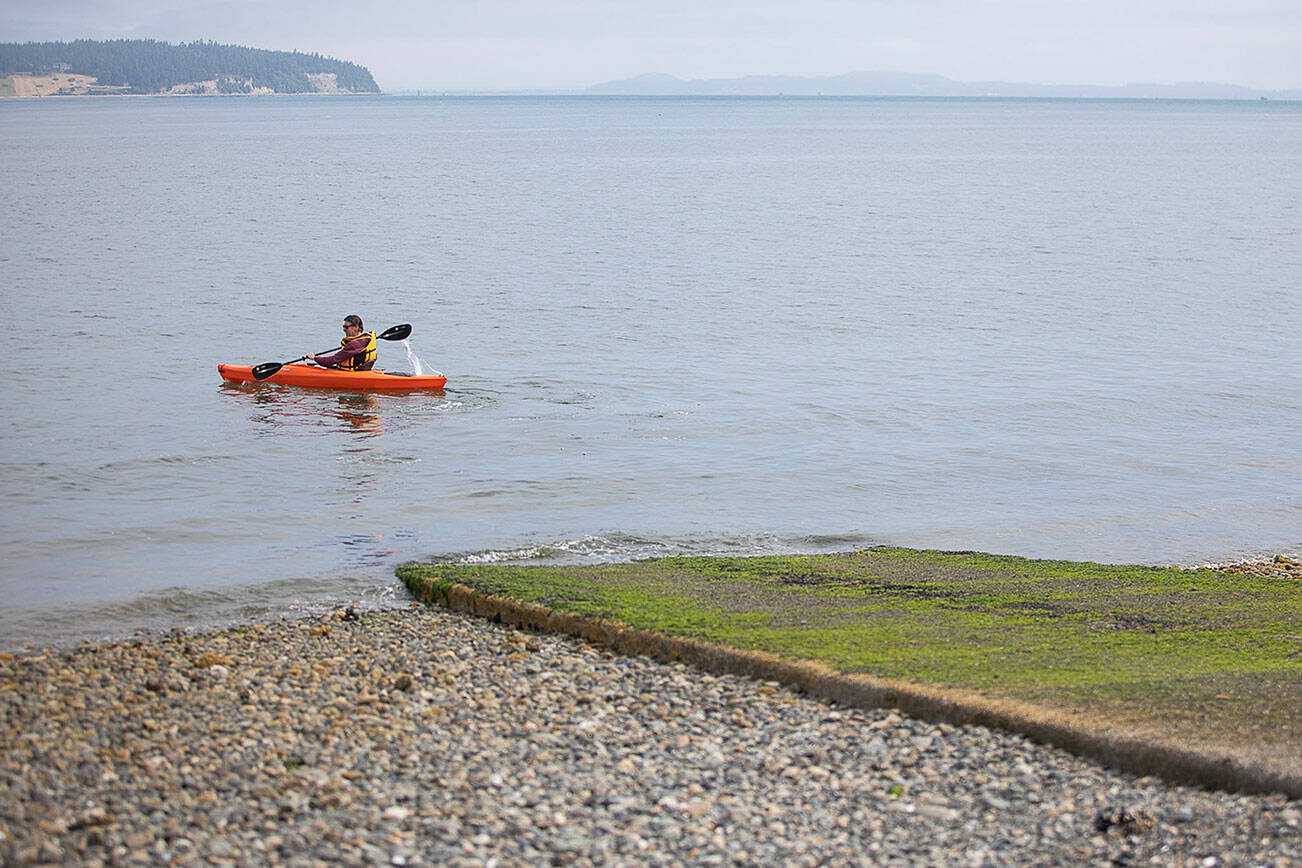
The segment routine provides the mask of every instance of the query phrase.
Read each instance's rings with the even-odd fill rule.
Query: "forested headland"
[[[44,77],[52,82],[50,93],[108,92],[142,94],[175,93],[379,93],[379,89],[370,71],[361,65],[311,53],[276,51],[198,41],[184,44],[126,39],[109,41],[77,40],[70,42],[0,43],[0,78]],[[92,86],[69,75],[95,79]]]

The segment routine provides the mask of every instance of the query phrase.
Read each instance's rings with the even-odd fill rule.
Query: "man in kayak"
[[[325,367],[351,371],[367,371],[373,369],[377,356],[377,341],[374,333],[363,331],[363,322],[358,315],[347,315],[343,321],[344,336],[339,350],[329,355],[318,356],[313,353],[305,353],[305,358]]]

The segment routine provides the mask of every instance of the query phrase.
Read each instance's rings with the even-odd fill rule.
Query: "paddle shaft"
[[[288,364],[292,364],[306,360],[309,357],[305,355],[283,363],[277,363],[282,367]],[[340,349],[337,346],[312,354],[313,356],[326,354]]]

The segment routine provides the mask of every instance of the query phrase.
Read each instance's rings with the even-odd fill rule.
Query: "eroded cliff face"
[[[27,75],[19,74],[0,76],[0,97],[38,97],[62,95],[81,95],[126,93],[128,87],[100,85],[95,77],[62,72],[47,75]]]
[[[311,82],[318,93],[339,94],[345,94],[355,92],[338,86],[338,75],[335,73],[307,73],[306,75]]]

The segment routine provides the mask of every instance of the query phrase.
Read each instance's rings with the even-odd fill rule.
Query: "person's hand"
[[[310,352],[305,355],[305,358],[309,361],[315,361],[315,354]]]

